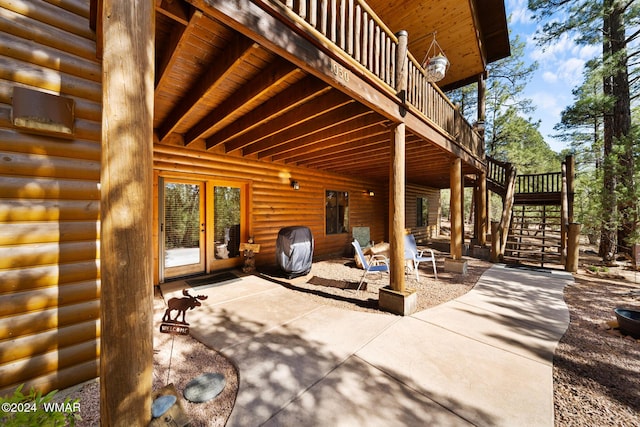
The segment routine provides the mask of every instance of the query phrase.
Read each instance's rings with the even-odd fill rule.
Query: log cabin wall
[[[436,237],[440,232],[440,218],[441,214],[440,195],[440,190],[409,183],[407,183],[405,191],[405,216],[406,228],[410,230],[415,237],[418,243],[423,243],[430,238]],[[418,198],[423,198],[427,201],[428,207],[428,213],[425,225],[418,225]]]
[[[327,236],[325,229],[325,190],[345,191],[349,193],[349,230],[355,226],[369,226],[373,241],[388,241],[388,188],[387,184],[300,167],[252,160],[235,156],[224,155],[170,145],[156,144],[154,148],[154,167],[158,173],[166,176],[199,177],[245,182],[249,187],[249,217],[247,235],[252,235],[256,243],[261,245],[260,253],[255,256],[258,265],[275,264],[275,247],[278,231],[283,227],[301,225],[309,227],[313,234],[315,242],[314,258],[319,259],[348,254],[350,250],[351,232]],[[294,191],[289,183],[291,179],[298,181],[300,189]],[[370,196],[366,190],[372,190],[375,196]]]
[[[0,236],[0,395],[11,393],[16,386],[25,383],[25,391],[33,386],[42,392],[75,384],[98,376],[100,283],[99,276],[99,203],[101,100],[101,64],[96,58],[95,34],[89,27],[89,2],[76,0],[47,1],[25,0],[20,2],[1,2],[0,7],[0,62]],[[75,130],[72,138],[63,139],[46,135],[40,136],[18,130],[11,122],[13,88],[26,88],[73,99],[75,106]]]

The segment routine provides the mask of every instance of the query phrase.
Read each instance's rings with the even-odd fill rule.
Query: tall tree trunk
[[[635,182],[634,178],[635,170],[633,149],[633,144],[630,137],[631,125],[630,93],[627,64],[627,50],[625,33],[624,6],[620,0],[613,0],[610,22],[610,35],[611,57],[613,61],[613,96],[615,100],[613,115],[613,133],[614,143],[620,147],[618,160],[617,164],[619,168],[619,184],[618,211],[620,219],[618,231],[618,250],[627,253],[631,253],[629,239],[635,230],[636,222],[636,210],[637,200],[635,196]]]
[[[613,131],[614,125],[613,115],[608,107],[604,115],[603,143],[604,149],[602,207],[602,213],[601,236],[599,248],[599,255],[606,261],[612,260],[616,251],[616,228],[617,204],[615,195],[616,185],[615,163],[612,155],[614,134]],[[603,41],[603,59],[606,60],[611,57],[611,45],[609,36],[611,33],[611,15],[605,12],[603,23],[604,36]],[[613,83],[612,78],[605,73],[603,80],[603,90],[605,97],[613,96]],[[604,11],[612,9],[613,0],[604,0]]]

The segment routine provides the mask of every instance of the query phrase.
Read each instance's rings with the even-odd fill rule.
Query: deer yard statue
[[[200,300],[205,300],[209,297],[206,295],[190,296],[188,289],[183,289],[184,298],[171,298],[168,302],[168,307],[166,310],[162,320],[163,322],[180,323],[186,325],[190,325],[185,320],[186,311],[190,309],[192,310],[196,307],[201,306]],[[169,313],[174,310],[178,312],[173,320],[171,318]],[[177,321],[181,313],[182,315],[182,322]]]

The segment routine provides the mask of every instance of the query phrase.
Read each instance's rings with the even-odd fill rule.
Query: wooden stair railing
[[[567,252],[567,244],[568,224],[573,221],[573,182],[574,160],[571,155],[563,162],[561,172],[517,175],[512,165],[487,156],[487,176],[488,188],[502,196],[503,202],[503,210],[501,220],[496,230],[496,237],[499,241],[496,255],[497,259],[511,261],[534,261],[543,264],[551,260],[561,263],[565,263]],[[542,231],[542,241],[536,241],[537,233],[531,238],[531,227]],[[533,221],[526,216],[541,210],[538,221]],[[518,207],[514,214],[514,206]]]

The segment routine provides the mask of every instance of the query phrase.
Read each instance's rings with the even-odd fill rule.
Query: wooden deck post
[[[393,291],[405,292],[404,253],[405,205],[405,123],[398,123],[392,127],[391,134],[390,197],[390,257],[390,284]],[[396,90],[400,99],[404,101],[406,97],[408,55],[408,34],[405,30],[398,33],[398,47],[397,56],[398,72],[396,78]]]
[[[569,220],[568,203],[567,168],[566,162],[562,162],[561,185],[561,238],[560,247],[561,253],[560,260],[561,264],[566,264],[567,260],[567,239]]]
[[[575,157],[572,155],[568,155],[565,160],[567,167],[566,171],[567,179],[567,183],[568,215],[568,220],[570,223],[574,221],[574,205],[573,207],[575,188]]]
[[[497,221],[491,221],[491,251],[490,260],[495,263],[500,261],[500,223]]]
[[[475,199],[476,205],[475,209],[476,233],[475,237],[478,245],[482,246],[486,246],[486,237],[488,229],[487,216],[487,196],[488,198],[487,187],[486,174],[482,172],[477,175],[478,182],[476,195]]]
[[[462,172],[461,159],[457,158],[453,160],[450,170],[450,205],[451,227],[450,253],[453,260],[458,260],[462,259],[462,250],[463,238],[462,234],[463,230],[462,225],[463,216],[462,207],[462,195],[463,191],[462,180]]]
[[[486,106],[486,72],[479,74],[477,82],[477,121],[478,125],[477,128],[480,135],[484,138],[485,132]]]
[[[154,64],[154,1],[104,0],[102,18],[104,33],[101,192],[101,353],[100,364],[101,426],[118,426],[147,425],[151,418],[151,405],[153,358],[153,322],[152,183]]]
[[[575,223],[570,223],[568,226],[568,248],[566,261],[565,266],[565,270],[569,272],[577,272],[578,268],[579,260],[579,242],[580,236],[581,224]]]
[[[392,289],[399,292],[405,292],[404,251],[405,209],[405,129],[404,122],[396,125],[392,128],[391,139],[391,150],[392,156],[391,163],[390,186],[390,234],[390,284]]]

